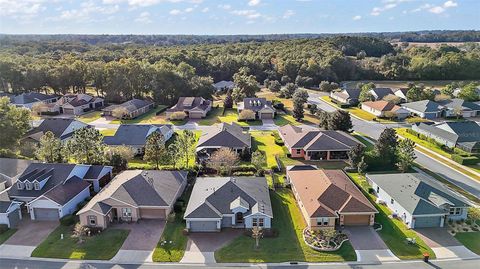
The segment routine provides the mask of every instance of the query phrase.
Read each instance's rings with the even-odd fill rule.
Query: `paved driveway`
[[[184,256],[180,262],[183,263],[203,263],[208,264],[215,263],[214,252],[218,249],[225,245],[237,237],[243,234],[243,229],[225,229],[218,233],[192,233],[188,236],[189,238]]]
[[[372,262],[376,262],[393,261],[399,259],[390,251],[376,231],[371,227],[359,226],[357,227],[349,227],[344,229],[344,232],[348,235],[350,242],[355,250],[357,257],[358,261]]]
[[[448,232],[446,228],[423,228],[421,229],[414,229],[417,233],[428,246],[433,250],[435,254],[437,259],[462,258],[468,258],[479,257],[474,253],[472,252],[464,246]]]
[[[153,251],[161,237],[165,226],[165,221],[161,220],[141,220],[137,223],[129,223],[115,224],[110,228],[127,229],[131,231],[119,251],[112,260],[120,263],[151,262]]]

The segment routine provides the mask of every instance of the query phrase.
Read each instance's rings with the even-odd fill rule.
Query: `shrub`
[[[276,100],[272,100],[272,105],[275,109],[280,110],[284,110],[284,108],[285,108],[283,103],[279,100],[275,99]]]
[[[457,154],[452,154],[451,159],[452,157],[452,160],[460,164],[465,165],[472,165],[476,164],[480,161],[477,157],[473,156],[464,156]]]
[[[275,145],[276,144],[280,146],[283,146],[284,144],[284,142],[279,135],[278,132],[274,132],[270,135],[274,136],[275,141]]]
[[[170,117],[168,117],[172,120],[184,120],[186,117],[187,116],[185,112],[179,111],[176,112],[172,112],[174,113],[170,114]]]
[[[173,209],[175,213],[181,213],[183,209],[183,203],[178,201],[174,204],[174,205]]]
[[[253,165],[250,164],[246,165],[236,166],[232,167],[231,171],[234,172],[256,172],[257,170],[255,166]]]
[[[235,172],[231,174],[234,176],[239,176],[246,177],[255,176],[255,172],[250,172],[250,171],[248,172]]]
[[[63,217],[60,220],[60,224],[64,226],[70,226],[74,224],[75,224],[75,219],[74,215],[67,215]]]
[[[243,110],[242,110],[238,116],[238,119],[241,121],[255,120],[255,112],[251,110],[245,109]]]

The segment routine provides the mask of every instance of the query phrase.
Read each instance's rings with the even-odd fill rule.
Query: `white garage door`
[[[34,208],[34,214],[35,220],[43,220],[48,221],[59,220],[59,214],[58,209],[42,208]]]

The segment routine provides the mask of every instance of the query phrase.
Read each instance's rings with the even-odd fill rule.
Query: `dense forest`
[[[368,79],[397,80],[457,80],[480,79],[480,45],[471,43],[458,47],[443,45],[437,48],[394,46],[383,39],[357,36],[336,36],[327,38],[307,39],[292,39],[276,41],[256,41],[232,43],[159,46],[154,45],[101,43],[94,45],[79,41],[59,40],[26,40],[10,38],[0,40],[0,87],[5,91],[16,93],[26,91],[39,91],[50,89],[57,93],[85,91],[86,87],[93,86],[99,93],[114,101],[127,99],[133,96],[152,96],[158,103],[171,103],[182,95],[208,96],[212,90],[211,84],[215,81],[230,80],[240,71],[242,76],[255,79],[259,84],[267,80],[276,80],[284,84],[292,82],[305,87],[317,87],[321,81],[364,80]]]

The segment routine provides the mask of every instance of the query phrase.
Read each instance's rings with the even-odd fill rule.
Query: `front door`
[[[237,213],[236,214],[236,222],[237,226],[239,224],[243,224],[244,222],[243,213],[239,212]]]
[[[113,220],[118,220],[118,210],[119,209],[115,208],[112,210],[112,214]]]

